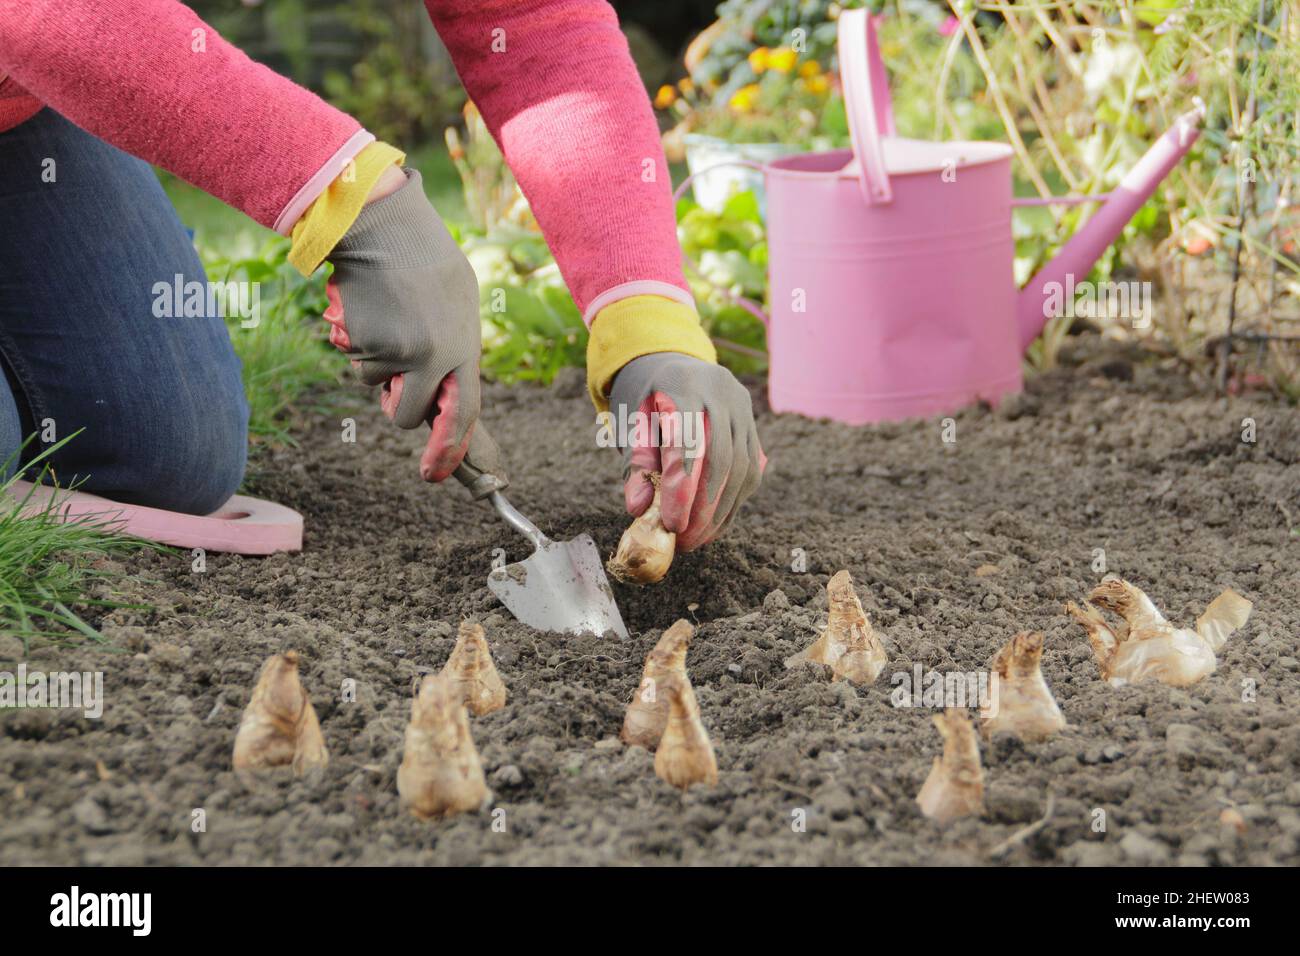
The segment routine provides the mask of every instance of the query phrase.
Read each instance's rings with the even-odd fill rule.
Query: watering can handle
[[[754,301],[715,284],[705,276],[699,264],[682,249],[682,258],[700,278],[730,301],[759,319],[766,329],[770,323],[769,316],[763,311],[762,306]],[[759,163],[747,160],[731,160],[718,163],[688,175],[673,192],[674,206],[696,178],[718,169],[730,167],[746,167],[763,173],[763,166]]]
[[[855,158],[859,165],[859,181],[864,198],[868,204],[892,202],[892,191],[884,158],[882,137],[896,135],[885,66],[881,57],[873,19],[866,9],[842,10],[838,19],[838,57],[848,125]]]

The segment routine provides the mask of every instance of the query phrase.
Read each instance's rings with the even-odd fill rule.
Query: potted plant
[[[839,145],[823,131],[827,112],[843,114],[843,106],[821,61],[807,54],[800,34],[792,34],[794,46],[756,46],[736,60],[737,25],[722,18],[699,35],[685,56],[689,75],[677,84],[661,86],[654,100],[657,108],[670,113],[678,122],[665,135],[665,148],[672,160],[684,159],[692,175],[737,159],[763,163],[790,153]],[[763,201],[761,173],[741,166],[716,169],[693,183],[696,202],[709,211],[720,212],[730,196],[751,189]]]

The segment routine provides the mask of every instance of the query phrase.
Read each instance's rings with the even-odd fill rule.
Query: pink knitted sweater
[[[78,125],[123,150],[167,169],[270,227],[286,231],[347,160],[371,140],[355,120],[248,57],[224,40],[189,8],[174,0],[0,0],[0,95],[0,131],[15,126],[47,104]],[[426,0],[426,6],[466,86],[521,184],[579,307],[589,323],[598,309],[619,298],[649,292],[692,303],[681,270],[668,175],[652,111],[611,7],[603,0]]]

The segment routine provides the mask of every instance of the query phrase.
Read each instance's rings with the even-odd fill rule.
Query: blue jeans
[[[186,233],[150,167],[95,138],[48,108],[14,129],[0,133],[0,433],[0,465],[34,432],[39,437],[24,450],[23,464],[51,443],[85,429],[54,454],[53,464],[60,485],[81,480],[80,488],[115,500],[197,514],[217,510],[241,484],[246,459],[248,410],[239,365],[221,316],[155,318],[155,283],[207,279]]]

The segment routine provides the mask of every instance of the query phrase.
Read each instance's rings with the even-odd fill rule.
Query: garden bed
[[[65,711],[11,711],[0,716],[0,864],[869,863],[1256,864],[1300,862],[1300,559],[1300,422],[1294,409],[1264,395],[1217,399],[1183,373],[1098,347],[1095,338],[998,410],[972,409],[956,416],[957,442],[943,443],[938,420],[859,429],[763,413],[759,427],[772,462],[764,485],[726,540],[677,560],[665,584],[645,590],[615,585],[631,641],[540,635],[511,621],[484,587],[495,547],[521,558],[522,544],[456,487],[425,487],[414,478],[422,435],[398,432],[358,398],[356,444],[343,443],[335,419],[296,432],[301,445],[262,458],[256,491],[302,510],[307,527],[304,553],[256,559],[211,554],[198,574],[187,552],[142,553],[126,561],[129,595],[156,609],[112,611],[98,623],[114,646],[35,650],[30,668],[104,671],[106,706],[100,721]],[[1071,726],[1045,744],[1023,745],[1001,737],[983,746],[987,814],[942,828],[921,817],[913,800],[941,746],[928,709],[892,707],[890,676],[900,671],[978,671],[1015,631],[1045,631],[1043,670]],[[580,376],[566,374],[554,388],[488,388],[486,416],[512,464],[513,501],[557,537],[588,531],[609,551],[623,529],[616,453],[598,447]],[[471,723],[498,809],[425,824],[399,809],[395,782],[413,677],[443,665],[465,615],[482,619],[510,696],[506,708]],[[1100,578],[1091,566],[1100,547],[1109,568],[1145,588],[1175,623],[1188,623],[1228,585],[1256,603],[1249,625],[1230,639],[1215,673],[1192,688],[1104,686],[1080,628],[1061,611]],[[658,632],[680,616],[700,622],[686,662],[721,769],[718,787],[679,794],[655,777],[650,754],[617,744],[621,719]],[[319,780],[275,776],[249,787],[229,767],[236,726],[264,657],[296,647],[332,758]],[[812,665],[788,671],[782,662],[814,639],[829,574],[847,567],[891,658],[875,687],[832,683]],[[1042,817],[1051,791],[1052,816],[1019,842],[1003,842]],[[1245,833],[1219,823],[1225,807],[1239,810]],[[1244,417],[1254,418],[1257,442],[1241,442]],[[807,572],[792,571],[793,549],[804,549]],[[356,681],[356,702],[341,700],[346,678]]]

